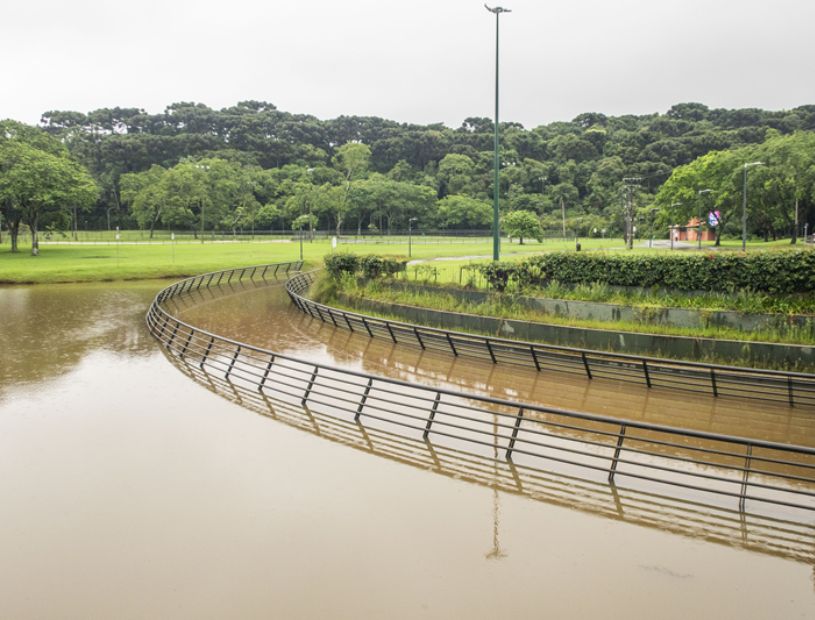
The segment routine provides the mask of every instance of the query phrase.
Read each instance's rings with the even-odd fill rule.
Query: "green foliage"
[[[521,245],[523,244],[525,238],[534,238],[541,242],[543,237],[543,231],[538,217],[530,211],[518,210],[509,213],[503,217],[503,227],[507,234],[512,238],[518,238]]]
[[[492,207],[487,202],[460,195],[449,195],[438,201],[437,214],[438,226],[443,229],[483,229],[489,227],[492,220]]]
[[[352,275],[356,274],[360,266],[360,260],[357,255],[348,253],[335,253],[324,256],[324,263],[327,271],[334,280],[339,280],[345,275]]]
[[[807,293],[815,291],[815,251],[790,251],[786,252],[770,252],[691,255],[637,254],[633,255],[613,254],[550,253],[536,256],[518,263],[493,263],[482,266],[482,272],[496,291],[504,291],[511,282],[521,288],[531,285],[543,286],[552,281],[573,285],[599,283],[615,286],[640,287],[654,287],[691,291],[731,291],[748,290],[772,293]]]
[[[46,136],[87,167],[102,191],[90,214],[91,227],[104,227],[109,212],[123,228],[153,220],[156,210],[148,199],[138,208],[123,198],[122,177],[158,166],[169,171],[186,161],[222,160],[249,173],[238,183],[228,175],[207,174],[215,181],[210,205],[204,200],[187,204],[177,198],[161,206],[159,222],[192,228],[200,223],[200,205],[204,205],[206,229],[248,227],[258,222],[259,205],[276,204],[280,218],[261,217],[267,226],[272,220],[281,229],[289,229],[294,218],[309,211],[319,217],[318,228],[366,230],[372,222],[383,231],[417,216],[423,228],[487,228],[491,219],[483,206],[445,203],[446,198],[458,196],[486,204],[492,194],[492,121],[469,116],[459,128],[401,123],[377,117],[347,116],[327,120],[279,110],[271,103],[250,101],[217,110],[193,101],[174,103],[155,115],[136,108],[106,108],[89,112],[47,111],[42,116],[42,129],[6,124],[10,132]],[[663,114],[608,116],[596,112],[580,114],[570,122],[555,122],[526,130],[516,123],[502,123],[502,159],[507,165],[501,170],[499,194],[507,210],[530,210],[541,217],[546,229],[559,230],[562,203],[570,233],[584,235],[595,228],[613,236],[621,231],[620,192],[623,177],[643,177],[642,195],[636,199],[636,208],[646,206],[674,167],[686,165],[711,152],[739,152],[734,170],[724,164],[707,184],[718,191],[705,197],[705,204],[684,202],[694,216],[701,207],[721,210],[726,233],[738,232],[739,164],[760,158],[768,167],[750,171],[750,230],[771,236],[792,231],[797,202],[801,223],[815,219],[815,198],[804,175],[812,161],[812,148],[751,150],[797,133],[811,136],[815,125],[815,106],[807,105],[784,111],[711,109],[701,103],[679,103]],[[396,190],[376,178],[377,174],[400,185]],[[659,222],[660,229],[673,222],[665,212]],[[185,183],[195,195],[199,183]],[[676,200],[658,202],[666,210]],[[688,185],[688,197],[701,188]]]

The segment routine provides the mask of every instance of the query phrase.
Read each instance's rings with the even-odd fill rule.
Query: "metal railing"
[[[396,432],[368,427],[360,422],[327,413],[312,412],[308,408],[282,403],[262,390],[232,382],[220,374],[168,354],[168,359],[183,373],[212,392],[248,410],[320,437],[373,455],[432,472],[509,493],[629,523],[806,563],[815,563],[815,526],[810,519],[794,520],[738,511],[708,502],[688,501],[653,493],[622,489],[605,481],[593,482],[576,477],[551,473],[533,467],[518,465],[495,455],[479,456],[425,441],[405,438]]]
[[[280,265],[265,265],[216,272],[182,280],[159,292],[145,316],[148,327],[169,353],[182,362],[221,375],[232,384],[258,391],[286,406],[302,408],[307,413],[336,416],[371,429],[385,429],[412,440],[481,455],[500,453],[502,458],[522,466],[599,481],[605,479],[617,485],[622,478],[627,489],[667,488],[694,496],[711,494],[735,503],[742,512],[747,502],[815,511],[815,448],[683,429],[494,398],[416,384],[317,363],[226,338],[180,320],[163,306],[176,297],[195,294],[202,288],[238,281],[268,278],[300,267],[300,262]]]
[[[589,379],[603,378],[637,383],[648,388],[668,388],[710,394],[715,397],[727,396],[787,404],[792,407],[815,407],[815,374],[720,365],[623,354],[512,340],[433,328],[380,318],[336,308],[311,300],[304,295],[315,278],[312,271],[294,275],[286,284],[288,294],[297,307],[314,318],[338,327],[426,350],[440,351],[454,355],[487,360],[494,364],[505,363],[533,368],[539,372],[563,372],[582,375]]]

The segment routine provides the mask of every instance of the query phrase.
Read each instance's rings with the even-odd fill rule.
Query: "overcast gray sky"
[[[0,116],[33,123],[48,109],[87,111],[102,107],[140,107],[155,113],[175,101],[198,101],[219,109],[245,99],[268,100],[284,110],[330,118],[343,114],[374,115],[407,122],[459,125],[465,117],[493,115],[494,18],[478,0],[346,0],[265,0],[143,0],[131,3],[100,0],[2,0],[0,7]],[[501,16],[501,117],[532,127],[589,111],[611,114],[662,112],[678,101],[701,101],[712,107],[782,109],[815,102],[815,3],[811,0],[649,0],[505,0],[512,13]]]

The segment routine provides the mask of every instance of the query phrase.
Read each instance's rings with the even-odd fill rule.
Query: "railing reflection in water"
[[[620,488],[614,484],[551,472],[501,459],[476,454],[432,442],[406,438],[399,434],[285,402],[252,388],[168,353],[169,360],[185,374],[218,395],[247,409],[293,427],[353,448],[432,472],[540,501],[638,525],[785,558],[808,564],[815,563],[815,525],[808,520],[776,517],[736,510],[715,504],[678,499],[656,493]]]
[[[687,534],[807,561],[812,559],[815,510],[815,449],[628,421],[421,386],[306,361],[225,338],[181,321],[162,308],[162,301],[202,288],[258,275],[258,266],[225,274],[207,274],[183,281],[160,292],[147,315],[149,329],[164,345],[171,359],[190,376],[246,407],[343,443],[439,472],[500,489]]]

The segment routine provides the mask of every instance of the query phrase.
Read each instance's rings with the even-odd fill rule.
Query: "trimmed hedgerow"
[[[327,271],[332,278],[336,280],[340,279],[345,274],[355,274],[359,268],[359,258],[357,255],[345,253],[337,253],[333,254],[329,254],[324,257],[324,263]]]
[[[518,263],[497,263],[485,265],[481,271],[495,290],[504,291],[511,282],[522,288],[529,285],[541,286],[553,281],[569,284],[601,283],[614,286],[655,287],[680,290],[709,291],[729,291],[746,289],[771,293],[803,293],[815,291],[815,251],[789,251],[785,252],[758,252],[750,254],[720,253],[685,255],[643,255],[552,253],[539,255]]]
[[[363,277],[367,279],[373,279],[383,276],[390,276],[406,270],[407,260],[395,257],[386,257],[371,255],[361,257],[353,254],[338,253],[324,256],[325,268],[333,279],[340,279],[343,274],[355,275],[361,271]]]

